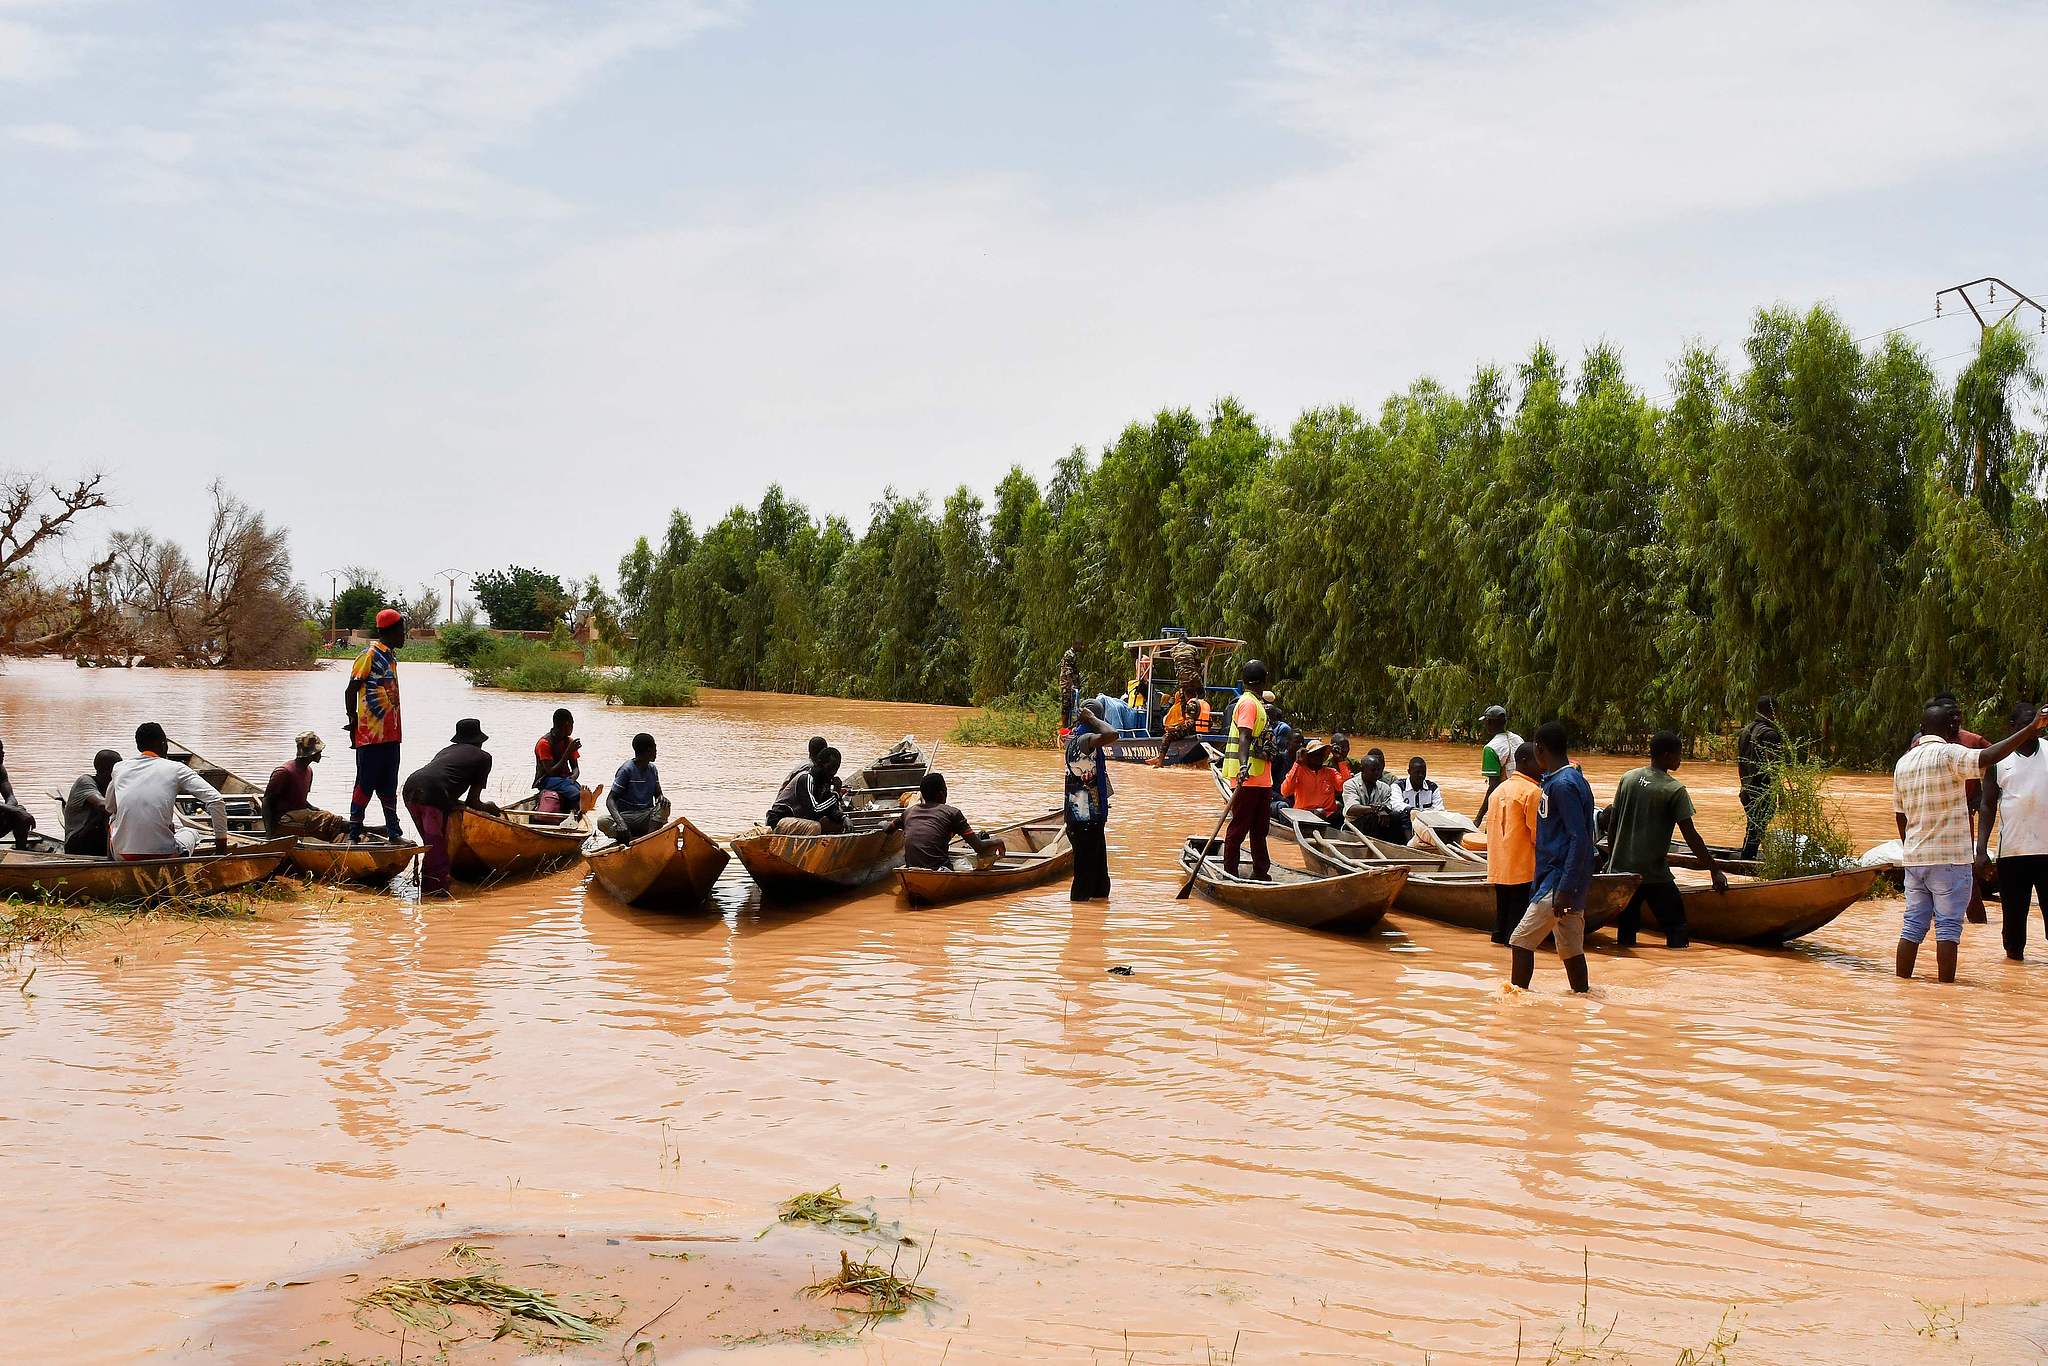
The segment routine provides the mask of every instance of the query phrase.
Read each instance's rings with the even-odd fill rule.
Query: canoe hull
[[[448,816],[446,839],[452,876],[470,883],[546,871],[577,859],[583,839],[591,832],[579,819],[559,825],[535,825],[464,807]]]
[[[1681,891],[1690,937],[1711,942],[1773,948],[1812,933],[1831,922],[1872,890],[1882,870],[1874,868],[1852,868],[1836,872],[1763,882],[1731,884],[1726,892],[1715,892],[1711,886],[1684,887]],[[1645,918],[1655,922],[1654,913]]]
[[[908,900],[914,905],[938,905],[972,898],[1007,893],[1048,882],[1071,873],[1075,856],[1059,809],[1035,819],[984,832],[991,837],[1001,838],[1011,851],[993,868],[968,871],[900,868],[899,886]],[[1019,854],[1020,842],[1029,852]]]
[[[367,841],[360,843],[306,841],[302,839],[293,843],[289,856],[292,867],[315,880],[355,883],[372,886],[386,885],[405,870],[413,860],[424,852],[424,846],[414,843],[395,844]]]
[[[1492,934],[1495,902],[1493,887],[1482,873],[1423,874],[1411,877],[1396,903],[1396,912]],[[1589,889],[1584,917],[1586,931],[1590,933],[1610,925],[1623,912],[1639,881],[1635,874],[1596,874]]]
[[[127,862],[122,860],[14,853],[0,857],[0,895],[45,896],[71,902],[146,904],[211,896],[248,886],[272,876],[286,861],[290,840],[235,848],[226,854]]]
[[[901,866],[903,836],[900,830],[873,829],[836,835],[791,836],[757,832],[732,839],[732,851],[764,892],[780,900],[799,900],[859,888],[887,876]]]
[[[1411,875],[1404,866],[1367,866],[1332,874],[1303,874],[1275,866],[1271,883],[1231,877],[1221,869],[1219,850],[1208,849],[1195,876],[1196,885],[1211,899],[1252,916],[1303,929],[1365,931],[1378,925]],[[1181,855],[1183,867],[1193,867],[1201,840],[1191,840]]]
[[[609,844],[585,852],[584,859],[597,882],[618,901],[648,909],[691,910],[704,906],[718,878],[730,861],[730,854],[685,818],[677,817],[655,831],[627,845]]]

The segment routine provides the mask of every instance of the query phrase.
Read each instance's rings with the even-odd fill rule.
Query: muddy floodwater
[[[320,896],[220,926],[152,918],[6,961],[0,980],[1,1359],[42,1362],[323,1360],[323,1338],[282,1346],[248,1328],[292,1324],[289,1282],[321,1282],[405,1245],[482,1233],[631,1249],[632,1236],[707,1240],[751,1261],[729,1276],[678,1259],[670,1296],[785,1297],[854,1239],[774,1226],[777,1201],[834,1184],[912,1236],[937,1299],[843,1344],[734,1346],[698,1321],[641,1360],[969,1362],[1660,1362],[2035,1362],[2048,1353],[2048,951],[2008,965],[1993,927],[1969,927],[1957,987],[1892,979],[1899,903],[1873,900],[1786,951],[1594,947],[1591,998],[1571,999],[1548,953],[1530,995],[1506,994],[1502,956],[1482,936],[1397,916],[1358,939],[1294,931],[1174,895],[1180,839],[1209,829],[1217,803],[1205,774],[1121,767],[1109,835],[1115,898],[1075,909],[1063,885],[937,910],[909,911],[890,888],[790,911],[761,906],[735,862],[707,916],[662,916],[615,905],[577,869],[423,907],[401,895]],[[0,732],[17,792],[52,826],[56,790],[145,719],[259,782],[307,727],[340,740],[342,666],[285,676],[88,671],[29,661],[0,674]],[[648,728],[677,808],[717,835],[754,821],[814,730],[859,759],[909,731],[936,741],[953,719],[945,709],[712,693],[696,710],[647,713],[573,700],[593,777]],[[474,692],[446,668],[404,667],[408,770],[473,713],[491,734],[499,798],[520,796],[554,698]],[[959,804],[984,825],[1057,805],[1051,755],[946,746],[937,757]],[[1731,769],[1686,765],[1710,839],[1738,832]],[[1838,781],[1863,846],[1891,835],[1885,780]],[[1478,799],[1476,750],[1427,745],[1434,773],[1467,811]],[[319,772],[315,801],[345,803],[350,756],[339,743]],[[1628,761],[1588,762],[1603,800]],[[621,1360],[619,1337],[567,1359]]]

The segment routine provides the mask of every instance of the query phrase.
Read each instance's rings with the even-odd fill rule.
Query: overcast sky
[[[523,564],[610,577],[620,554],[680,505],[702,525],[778,478],[802,501],[861,523],[882,490],[988,489],[1012,462],[1042,474],[1075,443],[1098,449],[1129,420],[1234,394],[1277,429],[1307,405],[1377,402],[1423,373],[1460,386],[1480,361],[1514,362],[1540,337],[1571,354],[1607,338],[1652,394],[1688,338],[1736,350],[1758,303],[1833,301],[1860,334],[1925,319],[1940,286],[1991,273],[2048,293],[2048,5],[1731,0],[1649,6],[1554,4],[847,3],[189,0],[0,0],[0,467],[109,471],[120,505],[110,520],[195,537],[215,475],[291,529],[300,573],[324,595],[327,568],[366,562],[407,588],[443,569]],[[1939,359],[1971,345],[1974,326],[1950,317],[1907,333]]]

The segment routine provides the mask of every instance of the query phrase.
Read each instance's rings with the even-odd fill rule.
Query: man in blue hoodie
[[[1543,773],[1537,837],[1535,880],[1529,908],[1510,938],[1512,983],[1525,990],[1533,978],[1535,950],[1553,936],[1572,991],[1584,994],[1590,988],[1584,949],[1584,908],[1595,865],[1594,800],[1582,771],[1569,760],[1567,734],[1562,724],[1553,720],[1537,727],[1534,737],[1538,763]]]

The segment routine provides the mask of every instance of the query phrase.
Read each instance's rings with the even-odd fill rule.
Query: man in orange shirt
[[[1338,797],[1341,779],[1328,765],[1330,747],[1319,740],[1306,745],[1299,761],[1290,769],[1282,785],[1282,794],[1296,810],[1310,812],[1326,822],[1336,823],[1338,816]]]
[[[1225,873],[1237,877],[1241,848],[1249,836],[1252,856],[1252,877],[1257,880],[1268,880],[1270,867],[1267,839],[1271,821],[1273,783],[1270,760],[1257,756],[1270,721],[1267,710],[1259,695],[1266,685],[1266,668],[1260,660],[1249,660],[1242,668],[1242,690],[1232,708],[1229,736],[1221,772],[1233,790],[1223,860]]]
[[[1492,941],[1508,947],[1509,937],[1528,909],[1535,872],[1535,844],[1542,791],[1535,744],[1524,741],[1513,750],[1513,771],[1490,795],[1486,821],[1487,839],[1487,877],[1494,890],[1496,912]]]

